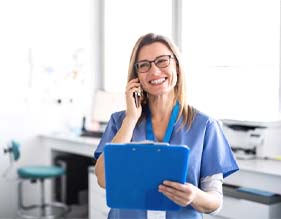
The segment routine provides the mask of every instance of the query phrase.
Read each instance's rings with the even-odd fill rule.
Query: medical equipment
[[[251,159],[255,158],[276,159],[280,159],[281,155],[281,121],[267,122],[256,122],[233,120],[228,120],[224,119],[226,120],[222,120],[224,132],[228,140],[233,151],[238,159]]]

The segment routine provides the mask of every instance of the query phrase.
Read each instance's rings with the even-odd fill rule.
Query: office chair
[[[62,177],[65,173],[64,168],[56,166],[30,166],[28,167],[21,167],[17,169],[17,174],[19,179],[18,182],[18,213],[21,217],[30,219],[35,218],[49,219],[58,218],[64,217],[69,210],[68,206],[66,204],[59,202],[54,202],[46,203],[45,198],[44,180],[49,179],[53,179],[57,177]],[[40,183],[40,191],[41,195],[39,204],[25,205],[23,202],[23,186],[24,182],[29,180],[33,183],[38,182]],[[6,149],[4,149],[4,153],[10,153],[10,160],[17,161],[20,157],[20,145],[17,141],[12,140]]]

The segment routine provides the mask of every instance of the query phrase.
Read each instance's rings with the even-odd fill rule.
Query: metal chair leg
[[[54,202],[46,203],[45,198],[45,190],[44,179],[39,179],[41,196],[40,197],[40,204],[24,205],[23,196],[23,182],[27,180],[19,180],[18,185],[18,212],[19,216],[20,216],[27,219],[36,219],[40,218],[43,219],[47,219],[64,218],[65,214],[69,212],[69,208],[66,204],[58,202]],[[39,215],[32,215],[31,210],[34,210],[37,209],[40,211]],[[59,210],[59,213],[55,213],[51,211],[54,210]],[[50,212],[47,212],[49,208]]]

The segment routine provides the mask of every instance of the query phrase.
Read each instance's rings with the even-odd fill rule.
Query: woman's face
[[[137,62],[141,65],[142,61],[156,61],[151,64],[151,68],[147,72],[143,73],[138,72],[138,76],[143,89],[143,90],[152,95],[157,96],[170,93],[174,91],[174,88],[177,82],[177,73],[176,62],[175,58],[169,58],[162,55],[173,55],[169,49],[164,43],[156,42],[149,45],[147,45],[141,48]],[[165,62],[168,58],[171,61],[167,67],[162,68],[155,66],[156,62],[160,67],[161,62]]]

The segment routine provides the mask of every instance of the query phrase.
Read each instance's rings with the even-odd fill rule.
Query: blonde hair
[[[139,76],[134,66],[138,59],[138,56],[141,49],[143,47],[146,45],[149,45],[155,42],[159,42],[164,44],[170,49],[174,56],[176,60],[177,67],[178,79],[176,85],[174,89],[175,95],[175,99],[179,102],[180,106],[179,114],[177,120],[182,116],[183,118],[182,127],[186,125],[189,129],[196,114],[196,110],[192,106],[188,105],[187,101],[186,92],[186,87],[185,76],[182,64],[181,56],[180,52],[178,48],[170,39],[166,37],[161,35],[157,35],[153,33],[148,33],[148,34],[141,36],[137,41],[133,49],[131,54],[128,72],[128,82],[135,78]],[[148,103],[146,95],[144,95],[143,107]],[[144,115],[144,109],[143,114],[141,118],[142,119]]]

